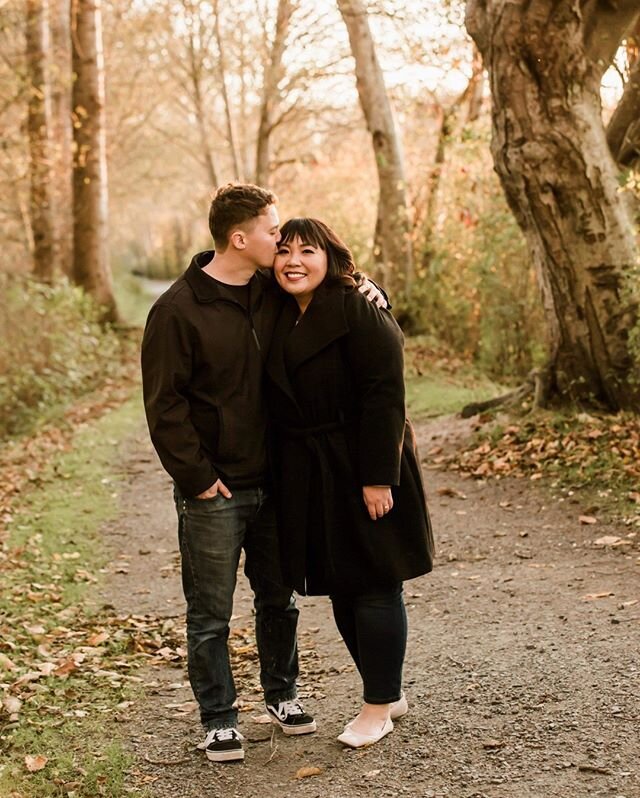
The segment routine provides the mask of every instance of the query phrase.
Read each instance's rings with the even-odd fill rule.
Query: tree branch
[[[640,156],[640,59],[632,69],[623,94],[610,120],[607,130],[607,138],[612,154],[618,165],[624,167],[631,166]]]
[[[587,56],[597,67],[599,74],[603,75],[611,63],[623,38],[640,17],[640,9],[636,0],[581,0],[583,12],[585,52]]]

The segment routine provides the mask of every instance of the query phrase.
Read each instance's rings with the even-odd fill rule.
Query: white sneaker
[[[210,761],[219,762],[235,761],[244,759],[244,751],[242,745],[243,737],[236,728],[231,727],[220,729],[211,729],[207,734],[203,743],[199,744],[198,748],[205,751],[207,757]]]
[[[280,726],[283,732],[288,735],[299,735],[311,733],[316,731],[316,723],[312,716],[305,712],[300,701],[296,698],[291,700],[281,702],[271,705],[266,705],[267,712],[272,722]]]

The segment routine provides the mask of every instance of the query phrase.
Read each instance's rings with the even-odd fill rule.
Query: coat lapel
[[[277,320],[267,361],[267,371],[270,377],[289,397],[297,405],[293,389],[288,376],[284,358],[284,346],[291,331],[294,327],[298,312],[297,305],[292,301],[286,301]]]
[[[348,327],[344,310],[344,293],[340,288],[328,289],[320,287],[316,292],[312,301],[297,325],[299,310],[294,300],[290,298],[285,304],[277,322],[267,364],[267,370],[271,379],[288,395],[298,408],[297,402],[289,374],[293,375],[296,369],[330,344],[348,332]],[[285,362],[284,351],[287,346],[289,373]]]
[[[340,287],[332,288],[319,287],[316,291],[312,301],[289,338],[288,348],[290,369],[292,374],[298,367],[321,351],[333,342],[347,333],[348,329],[344,308],[344,292]]]

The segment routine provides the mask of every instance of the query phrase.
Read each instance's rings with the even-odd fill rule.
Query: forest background
[[[73,795],[89,798],[124,795],[130,760],[105,725],[107,714],[127,711],[140,661],[184,663],[183,631],[160,617],[121,616],[94,602],[108,570],[101,524],[118,518],[118,490],[140,472],[127,459],[127,445],[142,428],[137,354],[142,326],[152,299],[185,269],[193,251],[211,247],[205,218],[214,188],[233,180],[258,182],[277,192],[281,219],[312,214],[330,223],[353,249],[358,265],[387,289],[406,335],[408,402],[413,419],[468,409],[476,436],[424,451],[429,468],[451,470],[479,479],[522,477],[572,503],[581,491],[578,525],[597,530],[608,513],[615,533],[598,539],[626,560],[635,555],[640,524],[640,334],[638,326],[638,219],[640,144],[640,9],[637,0],[320,0],[0,0],[0,579],[0,751],[0,791],[15,796]],[[463,500],[467,495],[444,484],[437,496]],[[495,405],[490,400],[507,392],[510,401]]]
[[[470,363],[484,376],[504,384],[529,379],[542,405],[548,396],[615,409],[637,405],[633,348],[637,254],[635,235],[638,86],[637,11],[630,2],[613,15],[607,3],[572,3],[572,13],[545,17],[545,2],[496,22],[482,4],[429,0],[385,0],[373,3],[292,0],[89,2],[11,1],[0,7],[1,238],[0,269],[4,299],[1,317],[0,378],[3,434],[22,431],[68,394],[81,393],[116,369],[124,325],[141,325],[150,301],[144,278],[170,280],[182,273],[192,252],[210,246],[205,214],[213,188],[230,180],[256,181],[280,195],[280,216],[315,215],[333,225],[353,249],[359,266],[386,286],[406,334],[419,337],[409,366],[420,373],[425,359]],[[564,37],[556,55],[537,50],[555,30]],[[483,29],[503,27],[504,41],[487,49]],[[515,66],[536,89],[534,94],[508,72]],[[563,330],[557,320],[573,318],[573,329]],[[508,174],[520,174],[519,186],[510,186]],[[500,138],[523,124],[522,135]],[[610,41],[606,53],[592,42]]]

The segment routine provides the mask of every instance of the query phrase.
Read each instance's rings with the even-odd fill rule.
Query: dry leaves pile
[[[477,427],[480,442],[447,456],[439,446],[427,453],[426,462],[451,470],[467,473],[477,478],[511,476],[536,480],[547,474],[561,477],[576,484],[609,487],[636,504],[640,504],[640,417],[626,414],[598,417],[584,413],[568,418],[548,414],[540,414],[529,420],[513,423],[503,428],[490,426],[484,435],[482,422]]]

